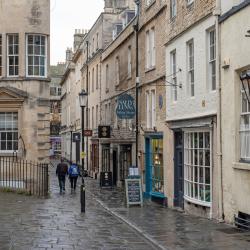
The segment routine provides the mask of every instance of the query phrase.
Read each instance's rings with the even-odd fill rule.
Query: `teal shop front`
[[[161,202],[165,203],[166,199],[165,195],[164,194],[164,173],[163,150],[163,134],[159,133],[155,133],[153,134],[149,134],[145,136],[145,164],[146,168],[145,175],[145,185],[146,185],[144,194],[145,198],[150,198],[153,200],[158,200]]]

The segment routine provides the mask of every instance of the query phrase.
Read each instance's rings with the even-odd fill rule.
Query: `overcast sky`
[[[51,64],[57,64],[57,62],[61,62],[65,61],[65,51],[67,47],[73,47],[73,37],[75,29],[90,29],[99,15],[103,9],[104,5],[104,0],[51,0]]]

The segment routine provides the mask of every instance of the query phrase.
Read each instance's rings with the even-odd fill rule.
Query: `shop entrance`
[[[146,196],[151,197],[163,198],[165,197],[164,192],[164,181],[163,160],[163,137],[161,136],[153,135],[149,137],[147,137],[145,143],[146,141]]]
[[[174,206],[182,208],[184,208],[184,198],[183,200],[184,192],[184,177],[183,168],[184,170],[183,163],[183,133],[180,131],[176,132],[175,133],[175,147],[174,166],[175,183],[174,185],[175,189],[174,194]]]
[[[129,171],[129,167],[133,166],[132,165],[132,158],[131,145],[123,145],[121,146],[120,159],[120,180],[123,181],[128,177]]]

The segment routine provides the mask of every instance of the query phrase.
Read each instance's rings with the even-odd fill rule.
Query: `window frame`
[[[170,52],[170,66],[171,70],[172,84],[171,89],[172,87],[171,96],[172,102],[174,103],[178,101],[178,97],[177,82],[177,54],[176,49],[175,49]]]
[[[7,56],[7,77],[12,77],[14,78],[19,76],[19,34],[17,33],[10,33],[12,34],[7,34],[7,50],[6,48]],[[13,42],[12,46],[17,46],[18,50],[18,52],[16,53],[14,53],[10,55],[9,50],[9,40],[10,36],[13,36],[13,39],[15,35],[16,36],[18,41],[18,44],[14,43]],[[13,64],[14,70],[15,72],[15,67],[17,67],[17,74],[11,75],[10,74],[10,67],[9,60],[10,62],[10,57],[12,57],[17,58],[18,62],[18,64]],[[14,52],[14,47],[13,50]]]
[[[3,120],[0,120],[0,123],[6,123],[5,124],[5,128],[3,129],[0,128],[0,154],[5,154],[16,152],[18,152],[19,148],[18,142],[19,134],[19,116],[18,111],[15,111],[11,112],[0,112],[0,115],[3,115],[4,113],[5,119],[3,122],[1,122]],[[7,121],[11,122],[12,127],[11,129],[7,129],[6,122],[9,122]],[[8,142],[11,141],[12,143],[12,149],[10,150],[8,150]],[[4,140],[5,142],[6,150],[2,150],[2,144]],[[6,119],[6,115],[8,114],[9,116],[11,113],[11,121]],[[8,140],[8,134],[11,134],[9,133],[13,134],[11,136],[12,138]],[[5,132],[5,136],[6,140],[2,139],[2,134],[4,134]],[[14,118],[14,116],[15,114],[17,118],[15,122]],[[16,149],[14,143],[16,143]],[[16,137],[16,139],[12,139]],[[15,123],[16,121],[16,125]],[[15,133],[15,137],[14,135]]]
[[[192,129],[184,131],[184,199],[195,204],[207,207],[211,207],[212,205],[213,179],[212,175],[213,163],[213,156],[212,146],[213,140],[212,135],[212,131],[204,128],[205,129]],[[206,134],[210,135],[209,136],[209,147],[206,147]],[[203,139],[202,147],[200,147],[200,133]],[[207,174],[210,177],[208,182],[206,178]],[[206,153],[209,153],[209,158],[206,158]],[[209,166],[206,165],[206,160],[209,161]],[[206,200],[206,194],[209,198],[209,201]],[[195,142],[195,135],[196,133],[197,142]],[[202,166],[200,158],[202,154]],[[202,191],[201,187],[203,187],[203,194],[200,192]],[[198,196],[196,198],[196,191]],[[196,190],[196,184],[197,185],[197,192]],[[210,189],[206,189],[207,186]],[[196,152],[196,158],[195,155],[195,150]],[[202,172],[202,177],[200,176]],[[203,199],[200,198],[203,196]]]
[[[187,42],[187,75],[188,81],[189,95],[190,97],[194,97],[195,95],[195,74],[194,59],[195,61],[194,54],[194,41],[192,38],[191,40]]]
[[[43,34],[27,33],[26,36],[25,40],[26,42],[26,77],[41,78],[47,78],[48,70],[48,47],[47,49],[48,43],[48,36]],[[35,54],[34,50],[33,53],[34,54],[29,54],[28,45],[29,47],[28,38],[29,36],[33,36],[33,40],[35,36],[39,36],[41,40],[43,36],[45,40],[44,49],[44,55],[40,54]],[[33,71],[33,74],[31,76],[29,73],[29,66],[30,68],[29,61],[28,62],[30,56],[31,57],[33,58],[33,65],[32,63],[33,70],[34,71],[35,64],[34,63],[35,57],[39,57],[39,66],[38,64],[39,70],[39,75],[35,75]],[[41,63],[40,65],[40,60],[43,56],[44,59],[44,75],[42,75],[40,74],[40,70],[41,66],[43,66]],[[33,42],[33,49],[35,45]],[[42,46],[40,42],[40,47]]]
[[[1,33],[0,35],[0,77],[4,76],[3,75],[3,37]]]
[[[132,75],[132,59],[131,46],[129,46],[128,49],[128,77],[129,79]]]
[[[173,19],[177,16],[177,0],[171,0],[170,7],[170,18]]]
[[[217,76],[216,67],[217,63],[216,58],[216,31],[214,27],[207,31],[207,38],[208,60],[208,74],[209,90],[212,91],[216,91],[216,82]],[[213,37],[214,42],[211,46],[211,35],[212,31],[214,34],[214,39]],[[211,49],[214,48],[213,50],[214,58],[211,57]],[[213,72],[213,66],[214,68],[214,75]]]
[[[250,104],[247,99],[246,97],[244,98],[245,100],[245,110],[242,109],[244,109],[243,100],[243,96],[244,96],[246,95],[245,90],[248,92],[249,92],[248,87],[247,88],[246,86],[244,91],[242,84],[240,90],[241,97],[240,100],[241,100],[240,125],[239,129],[240,149],[240,161],[250,163],[250,152],[248,156],[247,153],[248,152],[250,151]],[[248,119],[248,128],[246,123],[245,125],[242,121],[246,122]],[[244,144],[244,146],[246,146],[246,149],[244,147],[244,152],[243,154],[243,142]],[[250,97],[250,93],[248,93],[249,95]],[[244,143],[243,141],[243,137],[244,139]],[[247,147],[246,144],[248,145]]]

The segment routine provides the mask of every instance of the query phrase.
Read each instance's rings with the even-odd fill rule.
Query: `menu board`
[[[125,182],[126,186],[126,190],[127,206],[132,205],[141,205],[141,207],[143,203],[142,190],[141,179],[126,179]]]

